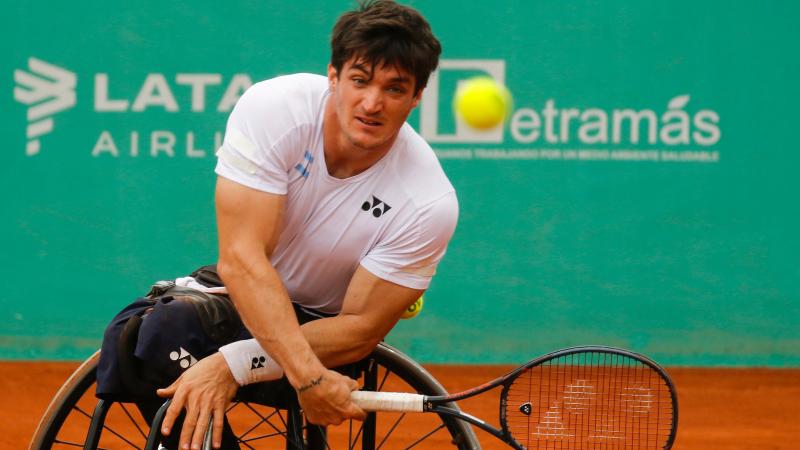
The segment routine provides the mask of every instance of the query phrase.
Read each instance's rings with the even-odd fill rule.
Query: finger
[[[358,420],[363,421],[366,417],[366,412],[362,409],[353,403],[350,403],[351,407],[348,410],[348,417]]]
[[[347,378],[348,382],[348,385],[350,389],[350,391],[354,391],[359,390],[359,385],[357,381],[351,378]]]
[[[221,447],[221,442],[224,423],[225,412],[225,408],[217,406],[214,410],[213,414],[212,435],[213,443],[213,447],[217,449]]]
[[[157,389],[156,391],[157,395],[163,398],[165,398],[172,397],[175,393],[177,389],[179,384],[177,380],[169,386],[165,388]]]
[[[328,421],[329,422],[324,425],[332,425],[337,426],[341,424],[344,420],[345,418],[337,416],[334,417],[334,418]]]
[[[184,403],[184,395],[176,395],[172,400],[168,408],[164,418],[162,422],[162,427],[161,431],[163,435],[168,436],[170,433],[173,425],[177,419],[183,409]]]
[[[200,449],[203,443],[206,431],[210,429],[209,428],[211,417],[210,411],[203,407],[198,417],[197,425],[194,430],[192,438],[192,449]]]
[[[310,423],[315,425],[326,426],[330,423],[325,423],[321,416],[313,412],[309,411],[305,411],[306,416],[306,420]]]
[[[180,442],[180,449],[189,449],[189,445],[191,441],[198,422],[198,417],[197,408],[187,408],[186,413],[186,417],[181,431]]]

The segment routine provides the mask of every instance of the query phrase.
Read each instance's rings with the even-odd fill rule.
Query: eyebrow
[[[358,70],[362,72],[368,76],[370,80],[374,78],[374,75],[370,69],[369,71],[364,64],[360,63],[355,63],[350,66],[351,71],[353,69]],[[411,81],[410,77],[405,76],[401,76],[393,77],[388,81],[391,83],[410,83]]]

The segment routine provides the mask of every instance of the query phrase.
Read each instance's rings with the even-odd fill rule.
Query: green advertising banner
[[[431,143],[458,192],[461,214],[455,236],[417,319],[402,321],[387,340],[424,362],[512,363],[557,348],[581,344],[608,344],[643,352],[666,364],[800,366],[800,211],[795,109],[800,100],[799,6],[792,2],[644,2],[622,1],[409,2],[427,16],[444,47],[443,59],[410,123]],[[233,2],[85,2],[81,4],[17,2],[6,6],[0,23],[2,150],[0,250],[6,280],[0,294],[0,358],[81,359],[97,348],[108,319],[157,280],[178,277],[217,258],[213,198],[215,151],[222,141],[227,116],[243,91],[258,80],[293,72],[325,73],[330,29],[340,13],[354,6],[351,1]],[[450,104],[458,84],[475,75],[489,75],[507,84],[515,100],[508,122],[492,131],[475,132],[455,118]]]

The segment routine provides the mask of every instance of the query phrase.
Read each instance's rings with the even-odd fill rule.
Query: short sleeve
[[[414,289],[427,289],[438,265],[445,253],[449,242],[455,230],[458,218],[458,204],[455,193],[451,191],[442,197],[421,209],[401,226],[389,235],[386,240],[378,243],[361,261],[361,265],[367,270],[380,278]]]
[[[280,88],[263,81],[253,86],[244,93],[235,106],[228,119],[224,141],[217,153],[218,160],[215,171],[219,175],[236,182],[261,191],[277,194],[287,194],[290,164],[302,138],[302,126],[290,120],[292,115],[287,113],[287,99]]]

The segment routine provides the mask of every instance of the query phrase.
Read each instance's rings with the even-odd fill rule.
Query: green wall
[[[413,2],[429,19],[444,47],[442,66],[410,121],[434,146],[460,196],[460,224],[419,318],[401,322],[388,340],[425,362],[514,363],[558,347],[595,343],[629,347],[667,364],[800,366],[800,236],[800,215],[796,105],[800,103],[799,6],[792,2],[644,2],[624,1]],[[6,279],[0,292],[0,359],[81,359],[97,347],[107,320],[157,279],[179,276],[216,257],[212,200],[214,156],[232,102],[249,82],[296,71],[323,73],[328,56],[328,32],[339,13],[353,5],[349,1],[235,2],[191,2],[191,6],[152,1],[113,5],[109,2],[62,3],[20,2],[6,6],[0,29],[0,117],[2,124],[0,259]],[[483,72],[504,79],[514,96],[514,116],[501,130],[478,136],[455,123],[449,104],[458,81]],[[42,99],[23,91],[49,69],[37,60],[65,69],[39,88]]]

